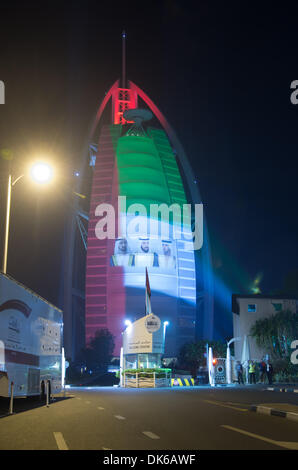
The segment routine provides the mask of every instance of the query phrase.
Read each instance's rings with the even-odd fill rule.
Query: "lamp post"
[[[231,384],[231,363],[230,348],[230,344],[231,344],[236,341],[238,341],[242,338],[238,337],[234,337],[236,338],[232,338],[227,344],[227,348],[226,367],[226,375],[227,383],[230,384]]]
[[[11,203],[12,190],[15,185],[18,181],[24,177],[23,173],[14,180],[11,172],[8,177],[7,196],[6,214],[5,223],[4,249],[2,270],[5,275],[7,272],[7,266],[8,248],[9,234]],[[33,165],[30,172],[31,177],[36,183],[43,184],[47,183],[51,180],[53,175],[53,171],[51,167],[47,164],[42,162],[38,162]]]
[[[165,348],[165,341],[166,333],[166,329],[169,324],[169,321],[164,321],[163,324],[163,351]]]
[[[213,354],[212,347],[209,347],[208,356],[208,367],[209,379],[209,383],[211,386],[215,386],[215,373],[213,359]]]

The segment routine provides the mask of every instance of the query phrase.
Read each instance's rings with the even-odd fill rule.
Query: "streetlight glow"
[[[30,173],[31,177],[36,183],[43,184],[47,183],[51,181],[53,177],[53,171],[52,167],[48,164],[43,162],[36,162],[31,168]]]
[[[26,175],[22,174],[14,179],[11,173],[8,175],[7,194],[6,216],[5,227],[4,247],[3,254],[3,261],[2,270],[5,275],[7,271],[8,246],[9,236],[10,216],[11,204],[12,190],[16,183],[17,183]],[[43,184],[49,183],[53,177],[53,171],[52,167],[48,164],[43,162],[37,162],[30,168],[30,176],[36,183]]]

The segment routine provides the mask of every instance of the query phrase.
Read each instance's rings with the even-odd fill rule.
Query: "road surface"
[[[298,421],[292,421],[285,418],[260,414],[249,410],[251,404],[274,403],[289,403],[298,406],[297,394],[271,392],[252,387],[211,388],[207,387],[164,389],[123,389],[112,387],[67,389],[67,397],[58,399],[49,406],[40,406],[0,419],[0,449],[13,450],[33,449],[48,450],[158,450],[236,450],[261,449],[265,450],[290,449],[298,450]]]

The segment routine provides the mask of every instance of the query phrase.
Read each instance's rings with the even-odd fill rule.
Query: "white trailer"
[[[13,396],[20,397],[38,395],[45,392],[47,380],[49,381],[51,394],[60,393],[62,384],[62,349],[63,327],[63,316],[62,311],[8,275],[0,273],[0,396],[9,397],[11,392],[11,385],[13,381]]]

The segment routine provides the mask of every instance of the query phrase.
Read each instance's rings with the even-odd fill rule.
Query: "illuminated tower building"
[[[145,300],[145,268],[148,270],[152,294],[152,311],[163,320],[169,320],[166,343],[166,356],[176,356],[182,344],[195,339],[195,331],[203,338],[212,338],[213,322],[213,289],[211,264],[206,224],[204,219],[204,241],[202,249],[195,253],[190,244],[174,238],[173,234],[157,239],[150,233],[130,236],[126,230],[132,214],[118,209],[118,196],[126,196],[126,209],[133,204],[142,204],[149,214],[150,204],[170,206],[174,203],[180,207],[188,203],[197,204],[201,202],[196,181],[180,143],[166,119],[146,94],[130,80],[125,87],[125,67],[122,87],[116,82],[109,90],[99,108],[93,128],[92,136],[100,122],[102,114],[108,102],[112,101],[112,113],[111,124],[101,126],[97,147],[92,159],[93,175],[88,228],[85,296],[85,338],[87,346],[97,330],[107,327],[114,336],[116,345],[114,354],[119,355],[121,339],[125,319],[135,320],[144,314]],[[116,216],[120,221],[116,228],[115,239],[99,239],[95,230],[100,219],[98,208],[103,204],[110,204],[114,207]],[[152,112],[159,121],[160,128],[150,126],[148,111],[137,111],[140,99]]]

